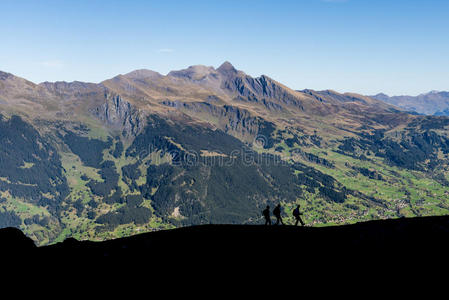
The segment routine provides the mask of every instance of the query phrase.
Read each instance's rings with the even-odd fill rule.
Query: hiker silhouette
[[[273,213],[276,218],[276,222],[275,225],[278,225],[280,222],[282,225],[286,225],[283,222],[281,215],[281,205],[279,204],[274,208]]]
[[[262,211],[264,218],[265,216],[265,225],[271,225],[270,211],[270,207],[268,205],[264,211],[263,209],[263,213]]]
[[[300,216],[304,213],[301,213],[299,209],[300,209],[300,205],[296,205],[298,206],[293,210],[293,216],[294,216],[296,220],[295,225],[296,227],[298,224],[299,221],[303,227],[305,225],[303,221]]]

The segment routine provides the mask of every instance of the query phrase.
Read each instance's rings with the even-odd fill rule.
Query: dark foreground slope
[[[338,262],[346,264],[370,263],[376,261],[388,261],[398,263],[406,261],[414,264],[424,259],[437,259],[440,254],[445,261],[449,238],[449,216],[373,221],[351,225],[319,228],[282,226],[204,225],[142,234],[131,237],[101,242],[79,241],[68,239],[62,243],[38,248],[16,229],[9,228],[0,230],[0,244],[3,251],[9,250],[9,254],[44,262],[60,261],[65,263],[76,262],[137,263],[143,265],[174,267],[199,267],[212,268],[217,265],[242,264],[272,264],[273,260],[284,266],[296,261],[302,265],[311,265],[326,262]]]

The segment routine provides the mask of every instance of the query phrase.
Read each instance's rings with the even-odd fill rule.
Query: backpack
[[[297,209],[296,207],[293,211],[293,216],[298,217],[300,215],[298,207]]]

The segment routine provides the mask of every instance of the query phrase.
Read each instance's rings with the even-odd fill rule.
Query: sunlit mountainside
[[[106,80],[98,84],[78,82],[47,82],[36,84],[8,73],[0,73],[0,227],[16,226],[41,245],[61,241],[70,235],[78,239],[100,240],[132,235],[137,233],[195,224],[261,224],[261,210],[268,204],[282,203],[289,217],[294,204],[301,204],[306,224],[316,226],[351,223],[375,219],[448,214],[449,204],[447,199],[449,138],[447,133],[448,117],[413,115],[380,100],[352,93],[341,94],[333,91],[293,90],[265,75],[253,78],[226,62],[219,67],[194,66],[164,75],[148,70],[138,70]]]

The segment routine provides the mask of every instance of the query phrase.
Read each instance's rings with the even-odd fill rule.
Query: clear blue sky
[[[63,80],[68,81],[78,80],[96,82],[140,68],[152,69],[163,74],[195,64],[218,66],[227,59],[238,68],[253,76],[265,74],[295,89],[332,89],[343,92],[349,91],[369,94],[384,92],[391,95],[404,94],[414,95],[432,90],[449,90],[449,0],[277,0],[269,1],[261,0],[173,1],[169,0],[147,1],[109,1],[89,0],[58,1],[42,0],[38,1],[0,0],[0,70],[7,71],[35,82]]]

